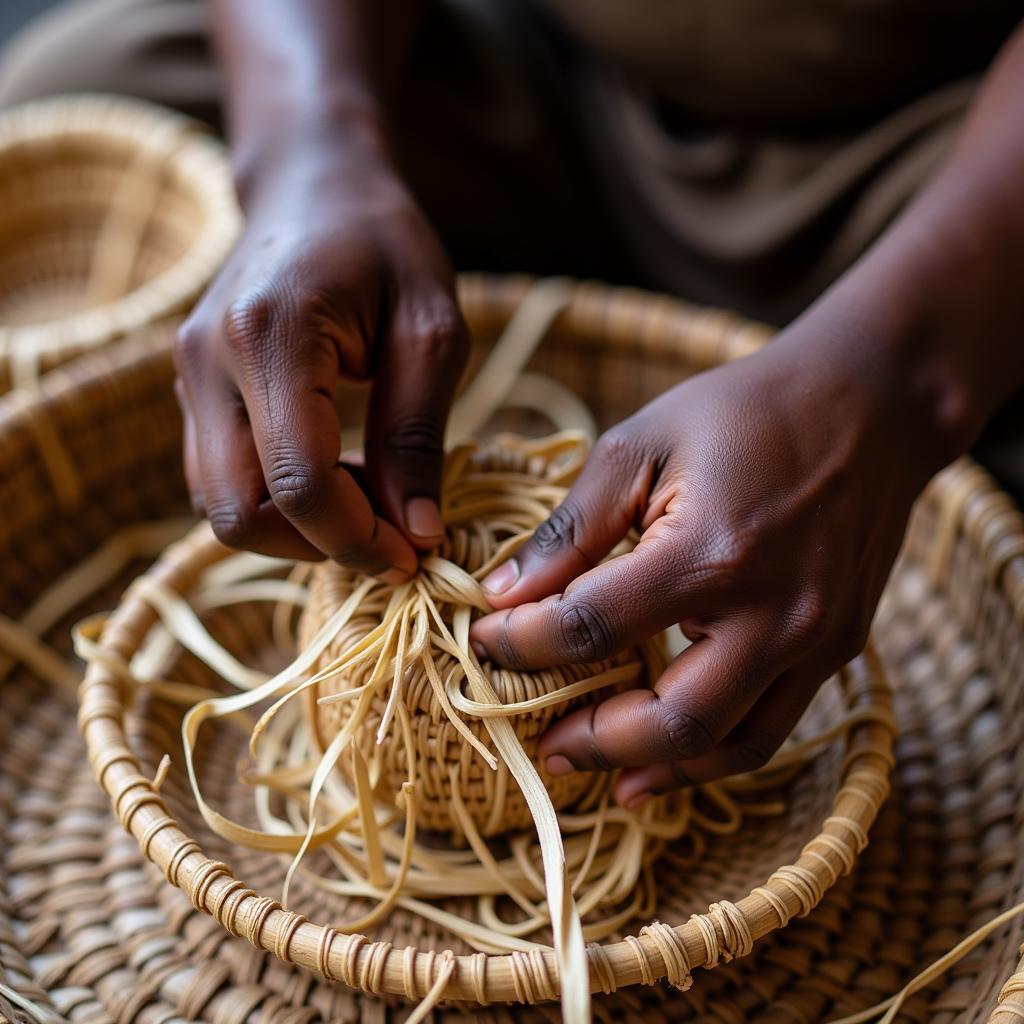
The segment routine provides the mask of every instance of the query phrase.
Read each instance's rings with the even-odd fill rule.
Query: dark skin
[[[519,668],[598,659],[677,623],[693,642],[654,686],[613,696],[562,720],[545,736],[539,751],[551,773],[623,767],[615,797],[630,807],[656,793],[758,767],[779,747],[824,679],[861,649],[917,495],[934,472],[971,446],[987,419],[1023,385],[1024,256],[1024,30],[1017,30],[989,74],[955,152],[940,173],[856,266],[763,352],[675,387],[603,437],[566,501],[521,552],[486,581],[496,612],[477,621],[471,634],[479,655]],[[416,25],[390,8],[386,26],[374,4],[303,0],[282,17],[274,3],[218,0],[218,14],[231,85],[229,100],[238,174],[249,225],[232,258],[183,331],[179,360],[189,482],[196,503],[226,543],[294,557],[331,557],[394,581],[407,578],[441,529],[436,509],[444,424],[466,352],[444,251],[390,156],[388,113],[411,35],[395,37],[394,25]],[[338,464],[338,429],[330,398],[341,375],[373,379],[364,475]],[[597,564],[632,526],[643,532],[634,553]]]

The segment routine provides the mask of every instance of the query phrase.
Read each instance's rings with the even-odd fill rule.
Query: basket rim
[[[389,943],[339,934],[332,927],[318,925],[246,887],[224,863],[212,861],[169,813],[152,781],[144,775],[123,731],[128,689],[114,669],[97,661],[91,664],[81,685],[79,722],[98,783],[109,794],[117,817],[138,842],[143,854],[163,869],[168,880],[191,895],[193,905],[257,947],[354,988],[421,999],[431,990],[441,958],[432,951],[393,949]],[[674,949],[667,947],[665,934],[646,930],[615,943],[589,947],[590,988],[606,992],[639,982],[650,983],[673,974],[673,953],[683,956],[688,968],[713,965],[744,951],[733,932],[737,925],[754,941],[810,910],[855,860],[887,792],[894,735],[881,721],[864,721],[850,729],[845,738],[846,753],[832,810],[793,865],[784,865],[735,904],[712,904],[706,914],[672,926]],[[699,367],[755,350],[772,332],[720,310],[699,310],[683,302],[634,290],[581,282],[555,326],[608,341],[622,334]],[[560,990],[553,951],[533,954],[472,954],[456,956],[444,997],[486,1003],[555,998]],[[205,529],[166,551],[153,570],[162,584],[182,594],[188,591],[201,570],[226,551]],[[460,297],[470,325],[507,318],[531,279],[463,278]],[[127,662],[157,615],[137,588],[128,592],[105,626],[99,644],[118,659]],[[847,677],[847,704],[891,710],[890,691],[880,663],[870,653],[854,661]]]
[[[30,366],[44,356],[55,361],[89,350],[182,310],[198,294],[222,264],[242,225],[226,149],[205,125],[185,115],[133,97],[94,93],[47,97],[22,104],[0,114],[0,162],[19,148],[77,140],[98,146],[111,143],[133,146],[137,160],[153,164],[153,170],[165,173],[171,168],[177,178],[186,183],[202,211],[201,223],[184,254],[175,263],[129,293],[99,305],[49,320],[19,325],[0,325],[0,358]]]

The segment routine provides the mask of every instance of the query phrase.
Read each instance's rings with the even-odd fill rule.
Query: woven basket
[[[225,149],[188,118],[136,100],[118,97],[77,96],[47,99],[15,108],[0,116],[0,392],[27,381],[82,352],[189,307],[222,263],[240,225]]]
[[[1022,665],[1024,523],[983,472],[964,461],[941,475],[919,504],[908,542],[878,617],[877,641],[895,692],[901,736],[896,745],[895,787],[854,870],[835,884],[815,911],[759,943],[750,957],[701,976],[685,995],[658,986],[627,989],[594,1003],[599,1020],[817,1021],[857,1010],[884,998],[974,927],[1022,897],[1024,853],[1017,837],[1024,808]],[[5,713],[0,720],[0,811],[6,852],[0,884],[0,996],[29,999],[43,1012],[72,1019],[321,1020],[386,1019],[381,1000],[329,984],[231,936],[146,865],[136,841],[123,834],[87,775],[68,695],[41,680],[60,670],[27,640],[1,694]],[[45,603],[30,607],[51,582],[126,525],[185,509],[167,339],[150,338],[96,354],[48,377],[31,405],[0,400],[0,497],[14,514],[3,519],[0,537],[17,556],[0,564],[0,610],[26,624],[4,623],[3,646],[37,632],[63,653],[69,621],[111,604],[141,563],[137,561],[96,595],[83,579],[79,606],[56,621]],[[732,319],[637,293],[581,285],[534,367],[563,378],[596,406],[602,420],[614,419],[694,369],[746,351],[764,336]],[[153,825],[164,801],[173,816],[260,892],[274,892],[282,868],[267,856],[227,849],[200,829],[187,788],[173,768],[157,797],[147,783],[163,751],[176,749],[176,714],[150,701],[125,710],[120,689],[95,676],[83,691],[82,723],[102,782],[150,857],[175,825]],[[812,838],[834,799],[844,760],[841,743],[794,782],[783,817],[760,822],[716,847],[684,876],[666,876],[658,916],[678,924],[713,898],[737,899]],[[1013,1021],[1024,1009],[1019,988],[1009,985],[995,1014],[1001,986],[1016,966],[1022,927],[1018,922],[995,934],[939,983],[906,1004],[910,1019]],[[523,292],[523,283],[475,281],[465,289],[467,315],[482,338],[501,325]],[[240,902],[242,890],[218,870],[203,869],[190,895],[209,912]],[[391,922],[390,942],[440,951],[450,945],[442,928],[400,918]],[[229,801],[235,787],[233,750],[224,749],[204,766],[209,790]],[[494,1008],[471,1011],[480,1020],[555,1019],[557,1008]],[[452,996],[502,998],[501,958],[488,958],[484,993],[453,989]],[[216,626],[224,643],[243,643],[261,629],[249,616]],[[648,972],[599,978],[608,987],[652,980],[661,972],[656,949],[647,953]],[[417,957],[421,969],[397,995],[421,996],[430,957]],[[194,877],[194,852],[176,865],[179,883]],[[285,953],[296,959],[296,937],[314,926],[299,924]],[[250,935],[255,918],[235,914],[236,927]],[[305,908],[326,920],[339,908],[320,905]],[[393,988],[369,969],[358,981]],[[644,368],[626,376],[621,369],[640,357]]]

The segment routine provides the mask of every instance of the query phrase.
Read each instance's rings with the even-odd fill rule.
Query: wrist
[[[999,402],[983,369],[984,352],[978,352],[950,309],[954,282],[943,285],[939,268],[925,260],[913,260],[903,253],[897,261],[865,260],[854,268],[786,331],[781,341],[794,349],[801,347],[816,373],[833,378],[835,388],[845,390],[853,418],[878,421],[893,433],[928,477],[970,448]]]
[[[245,133],[232,146],[232,166],[236,189],[243,207],[247,209],[254,197],[270,188],[297,186],[296,177],[311,186],[319,177],[332,178],[341,169],[358,167],[384,177],[397,177],[387,134],[381,118],[373,108],[357,104],[329,106],[320,103],[315,109],[306,109],[294,116],[283,116],[272,119],[258,132]]]
[[[795,401],[806,401],[815,412],[813,421],[827,443],[876,461],[882,455],[899,464],[909,486],[918,490],[941,468],[968,449],[978,430],[973,399],[953,367],[921,341],[913,318],[904,311],[888,313],[875,304],[853,301],[851,296],[835,296],[830,302],[817,304],[783,333],[769,349],[776,348],[779,379],[797,382]]]

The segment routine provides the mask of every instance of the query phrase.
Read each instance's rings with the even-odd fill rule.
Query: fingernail
[[[513,558],[507,561],[487,575],[482,582],[483,589],[489,593],[496,595],[502,595],[517,582],[520,576],[520,568],[517,560]]]
[[[653,794],[649,791],[642,791],[626,801],[625,808],[630,811],[634,811],[650,799]]]
[[[471,640],[471,646],[478,660],[489,660],[490,656],[485,646],[478,640]]]
[[[560,776],[568,774],[574,771],[575,769],[571,762],[564,755],[556,754],[546,758],[545,763],[545,768],[548,774],[552,776]]]
[[[427,538],[441,537],[444,533],[444,524],[438,506],[432,499],[424,497],[415,497],[408,500],[405,505],[405,513],[406,525],[410,533],[418,537]]]
[[[377,579],[390,586],[396,586],[408,580],[410,575],[401,569],[393,568],[377,575]]]

